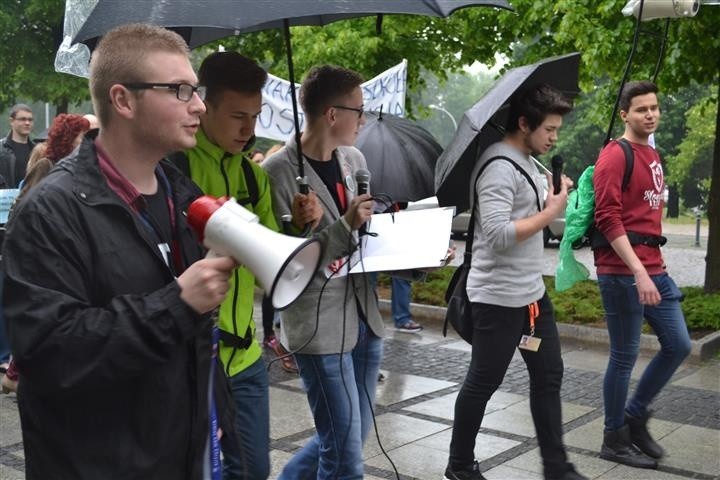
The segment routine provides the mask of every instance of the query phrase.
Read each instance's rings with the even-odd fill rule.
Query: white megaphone
[[[641,0],[630,0],[621,11],[627,16],[632,15],[637,18],[640,13],[640,7],[642,3],[642,21],[646,21],[661,18],[670,18],[693,17],[697,14],[700,6],[700,0],[645,0],[641,3]]]
[[[287,307],[302,294],[312,279],[320,261],[321,251],[320,242],[316,239],[305,239],[279,234],[261,225],[257,216],[237,203],[234,198],[223,197],[219,199],[209,196],[202,196],[195,200],[188,209],[188,222],[209,250],[219,255],[233,257],[236,261],[249,269],[256,277],[277,310],[281,310]]]

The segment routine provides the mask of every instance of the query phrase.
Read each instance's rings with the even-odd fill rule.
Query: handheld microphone
[[[365,169],[358,169],[355,173],[355,181],[357,185],[357,194],[360,195],[366,194],[370,192],[369,184],[371,175],[369,171]],[[359,236],[367,235],[367,229],[365,224],[360,226],[358,232]]]
[[[561,178],[563,170],[563,166],[564,162],[560,155],[556,155],[552,157],[551,162],[553,187],[555,195],[559,194],[561,189]]]
[[[365,169],[358,169],[355,173],[355,179],[357,186],[357,194],[360,195],[366,194],[370,192],[369,184],[371,175],[369,171]]]

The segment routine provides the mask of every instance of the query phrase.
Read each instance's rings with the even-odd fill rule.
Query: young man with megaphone
[[[3,251],[5,277],[3,306],[13,351],[21,377],[18,394],[27,479],[70,478],[97,479],[118,478],[199,480],[210,466],[208,451],[219,454],[216,429],[210,431],[211,313],[225,297],[236,262],[230,257],[206,259],[183,214],[201,191],[163,157],[176,150],[192,148],[204,105],[185,41],[176,33],[151,25],[129,24],[107,31],[94,50],[90,64],[90,94],[101,125],[96,140],[87,135],[78,149],[29,192],[18,205],[9,224]],[[225,433],[234,429],[221,400],[231,401],[226,387],[212,391],[218,423]],[[217,376],[215,386],[224,387],[224,377]]]
[[[200,128],[196,134],[197,146],[172,156],[173,161],[208,195],[234,197],[238,203],[257,216],[260,224],[270,230],[277,232],[279,228],[274,216],[269,182],[266,173],[248,157],[255,139],[254,132],[256,121],[262,109],[262,89],[268,74],[254,61],[235,52],[215,52],[204,60],[198,72],[199,83],[206,88],[206,112],[200,116]],[[269,388],[267,371],[255,333],[256,327],[253,319],[254,293],[257,273],[242,265],[232,273],[230,291],[219,309],[220,346],[219,355],[230,383],[236,407],[236,427],[239,443],[227,441],[223,443],[224,479],[261,479],[269,477]],[[322,213],[314,194],[298,195],[293,199],[292,212],[297,229],[307,223],[316,224]]]

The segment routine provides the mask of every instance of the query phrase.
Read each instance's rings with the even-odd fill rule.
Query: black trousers
[[[514,308],[473,302],[472,311],[474,326],[472,349],[472,357],[468,372],[455,404],[454,422],[450,450],[450,463],[455,468],[462,468],[473,463],[475,440],[483,419],[487,402],[501,384],[522,334],[530,334],[529,311],[527,307]],[[546,475],[560,476],[569,468],[562,438],[562,425],[560,391],[563,373],[563,365],[558,333],[550,300],[546,294],[538,301],[540,313],[535,324],[535,336],[542,340],[538,352],[520,350],[527,367],[530,379],[530,406]]]

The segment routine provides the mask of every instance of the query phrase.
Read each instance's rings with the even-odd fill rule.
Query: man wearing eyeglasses
[[[210,406],[214,404],[221,430],[233,431],[231,399],[221,369],[215,369],[214,394],[210,396],[212,341],[210,312],[224,300],[236,262],[228,257],[203,259],[203,249],[186,221],[184,212],[202,191],[163,157],[173,151],[193,147],[204,106],[186,44],[179,35],[153,25],[125,25],[107,32],[95,48],[90,65],[90,92],[101,127],[95,140],[87,137],[69,160],[60,162],[41,184],[30,190],[10,220],[3,252],[5,278],[3,306],[21,379],[18,395],[27,479],[201,479],[211,468],[211,458],[220,454],[217,429],[210,429]]]
[[[8,188],[16,188],[20,181],[24,178],[27,162],[30,154],[35,144],[30,138],[33,127],[34,118],[31,108],[25,104],[15,104],[10,111],[10,125],[11,129],[7,136],[0,141],[0,178],[3,178]]]
[[[308,288],[283,314],[282,344],[294,351],[315,423],[316,433],[285,467],[279,479],[312,478],[316,479],[363,478],[363,444],[373,424],[372,411],[382,355],[383,323],[368,274],[336,275],[346,258],[358,245],[357,229],[371,216],[372,202],[369,194],[360,194],[355,179],[356,171],[367,168],[364,156],[354,145],[360,128],[365,123],[360,74],[341,67],[326,65],[312,68],[301,85],[300,98],[307,123],[301,137],[305,168],[310,188],[315,191],[323,207],[323,215],[316,234],[325,246],[321,266]],[[275,210],[278,215],[289,213],[295,189],[298,157],[297,145],[293,136],[281,150],[262,163],[270,176]]]

